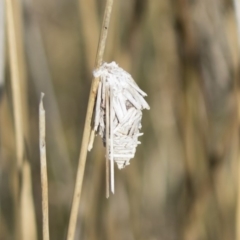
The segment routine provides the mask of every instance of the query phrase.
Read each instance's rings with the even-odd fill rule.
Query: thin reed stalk
[[[39,107],[39,141],[40,155],[41,175],[42,198],[42,214],[43,220],[42,218],[43,226],[43,240],[49,240],[49,220],[48,201],[48,183],[47,174],[46,153],[46,146],[45,135],[46,131],[45,124],[45,111],[43,105],[43,99],[44,95],[42,92]]]
[[[37,240],[37,236],[36,221],[34,209],[34,203],[32,195],[32,178],[30,164],[25,158],[23,163],[22,170],[22,175],[21,196],[21,208],[20,206],[21,212],[21,223],[22,239],[25,240]]]
[[[14,16],[13,1],[11,0],[6,0],[5,5],[6,3],[7,15],[7,20],[8,40],[10,60],[11,82],[12,93],[13,103],[14,121],[16,136],[16,145],[17,163],[18,169],[21,169],[23,158],[24,146],[23,135],[22,110],[21,97],[19,80],[21,79],[20,69],[18,57],[18,43],[16,33],[16,26],[14,20]]]
[[[236,217],[236,240],[240,240],[240,150],[238,153],[238,169],[237,188],[237,198]],[[235,15],[237,26],[238,44],[238,60],[239,62],[240,52],[240,0],[233,0],[234,3]],[[236,82],[236,86],[237,92],[236,91],[237,96],[238,118],[238,129],[240,126],[240,95],[238,83],[238,79]],[[239,136],[238,138],[238,145],[239,143]]]
[[[21,11],[20,2],[16,0],[6,0],[5,2],[7,22],[7,36],[8,42],[11,78],[11,82],[13,105],[13,110],[15,133],[16,155],[16,166],[14,170],[13,182],[14,186],[14,193],[15,228],[15,239],[34,240],[36,239],[36,227],[34,206],[33,202],[32,189],[28,186],[31,186],[31,180],[29,172],[25,166],[30,166],[26,158],[24,159],[24,142],[28,135],[28,108],[27,102],[25,69],[24,54],[22,36],[22,30]],[[31,224],[31,231],[25,223],[26,219],[25,216],[28,216],[29,221]],[[22,183],[19,178],[21,175]]]
[[[238,150],[238,168],[237,173],[238,171],[237,184],[237,198],[236,215],[236,240],[240,240],[240,153]],[[240,101],[239,97],[240,93],[238,91],[238,105],[240,104],[239,101]],[[239,138],[238,140],[238,145],[239,143]],[[239,109],[238,112],[240,111]]]
[[[4,1],[0,1],[0,98],[1,96],[1,87],[3,86],[4,82],[4,75],[5,57],[5,6]]]
[[[237,25],[238,40],[239,50],[240,52],[240,0],[233,0],[234,6],[235,14]]]
[[[13,9],[14,21],[16,38],[17,46],[17,53],[19,74],[20,96],[21,97],[22,125],[23,133],[25,142],[29,143],[29,135],[28,128],[29,130],[29,126],[28,99],[28,87],[26,73],[26,66],[24,44],[24,28],[22,8],[22,2],[19,0],[12,0],[13,5]]]
[[[92,81],[88,104],[84,128],[82,141],[80,153],[76,179],[74,193],[71,210],[68,231],[67,240],[73,240],[74,238],[75,232],[78,213],[82,189],[82,185],[83,179],[86,160],[89,140],[91,132],[91,123],[94,105],[95,100],[98,86],[99,82],[99,78],[94,78]],[[98,46],[97,54],[95,64],[95,69],[99,68],[102,63],[106,42],[108,31],[110,20],[112,9],[112,7],[114,0],[107,0],[105,10],[103,22],[101,30],[100,38]],[[93,132],[91,136],[94,136]]]
[[[21,222],[20,196],[20,189],[18,176],[21,171],[23,160],[24,145],[23,130],[22,113],[22,109],[20,87],[20,82],[19,82],[21,78],[19,62],[18,53],[18,49],[19,47],[17,39],[17,29],[14,14],[14,4],[12,0],[6,0],[5,3],[6,8],[7,24],[7,30],[9,53],[10,64],[11,80],[12,96],[13,104],[13,110],[15,133],[16,155],[17,160],[16,161],[16,167],[14,173],[13,179],[14,185],[14,203],[15,225],[15,239],[22,239]]]

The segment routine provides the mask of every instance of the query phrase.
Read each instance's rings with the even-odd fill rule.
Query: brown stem
[[[70,216],[68,231],[67,240],[73,240],[75,232],[78,213],[80,200],[82,189],[82,185],[83,179],[86,160],[88,147],[88,142],[90,137],[91,129],[91,123],[94,105],[95,99],[96,97],[99,80],[98,78],[94,78],[92,82],[89,98],[86,116],[81,147],[79,158],[79,162],[78,166],[76,179],[73,199]],[[104,52],[105,48],[109,25],[113,2],[115,0],[107,0],[105,10],[103,22],[98,48],[95,65],[95,70],[101,66]]]

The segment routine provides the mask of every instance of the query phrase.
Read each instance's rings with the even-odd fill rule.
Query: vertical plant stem
[[[15,231],[15,239],[36,240],[36,226],[32,192],[30,187],[31,183],[31,169],[28,168],[29,164],[24,153],[24,135],[26,138],[28,132],[27,103],[25,69],[24,54],[22,38],[21,10],[19,1],[15,0],[6,0],[5,3],[6,10],[7,30],[8,35],[7,36],[9,51],[8,51],[10,63],[11,81],[13,110],[15,134],[16,150],[16,166],[14,170],[14,193]],[[20,175],[22,180],[20,189],[20,181],[19,179]]]
[[[49,228],[48,207],[48,185],[47,172],[46,155],[46,151],[45,132],[46,132],[45,127],[45,111],[43,105],[43,99],[44,95],[42,92],[39,107],[39,134],[40,132],[39,139],[40,157],[41,173],[41,177],[42,197],[42,213],[43,221],[42,219],[43,225],[43,240],[49,240]]]
[[[101,30],[100,36],[95,64],[95,69],[97,69],[101,66],[103,59],[104,52],[106,44],[107,37],[110,20],[112,9],[112,7],[114,0],[107,0],[105,10],[103,22]],[[93,109],[98,87],[99,82],[99,78],[94,78],[92,82],[89,99],[88,105],[87,114],[85,122],[85,129],[86,127],[87,120],[90,120],[89,128],[91,125],[91,121]],[[87,142],[89,140],[88,147],[89,152],[92,148],[94,139],[94,129],[91,129],[88,138]],[[88,110],[90,110],[91,108],[91,115],[88,116]],[[84,139],[84,135],[83,133],[83,137]]]
[[[17,39],[17,29],[15,20],[14,15],[14,5],[13,0],[5,0],[6,13],[7,21],[7,34],[9,53],[10,64],[11,80],[13,107],[14,124],[15,132],[16,156],[16,165],[14,171],[13,181],[14,187],[14,203],[15,225],[15,229],[14,233],[15,235],[15,239],[22,239],[21,222],[20,196],[19,175],[21,171],[23,160],[24,145],[23,132],[22,111],[20,87],[20,82],[21,78],[19,61],[18,54],[19,45]]]
[[[1,88],[4,84],[4,77],[5,57],[5,5],[4,1],[0,1],[0,101],[1,99]]]
[[[7,26],[9,54],[11,77],[11,81],[13,109],[15,133],[16,151],[16,164],[13,183],[14,182],[15,193],[14,191],[15,211],[15,239],[33,240],[36,239],[36,230],[35,214],[33,204],[33,198],[31,188],[27,188],[30,190],[26,192],[27,186],[31,186],[31,178],[29,178],[27,167],[29,165],[27,162],[26,155],[24,155],[24,140],[28,138],[28,118],[27,89],[25,73],[24,48],[23,46],[21,8],[19,0],[6,0],[5,3],[6,8]],[[27,225],[25,216],[28,216],[29,221],[31,224],[31,231]],[[28,201],[29,205],[25,205],[26,201]],[[21,177],[22,181],[18,178]]]
[[[21,227],[22,239],[25,240],[37,240],[36,217],[35,219],[35,217],[34,204],[32,190],[33,189],[32,184],[32,177],[30,163],[25,159],[24,158],[22,169],[22,175],[21,194],[20,198],[21,206],[20,204],[21,214]]]
[[[12,93],[13,101],[14,121],[16,136],[16,145],[17,163],[18,169],[21,169],[23,158],[24,145],[23,136],[23,130],[22,125],[23,127],[22,118],[22,110],[20,90],[20,85],[19,80],[21,80],[19,63],[17,54],[18,52],[17,40],[16,35],[16,27],[14,21],[14,17],[13,4],[12,0],[6,0],[7,18],[8,39],[9,49],[10,60],[11,80]]]
[[[236,240],[240,240],[240,151],[238,150],[238,169],[237,186],[237,198],[236,215]],[[238,99],[238,105],[240,105],[240,99],[239,95],[240,95],[239,91],[237,92],[238,96],[237,95]],[[238,121],[238,129],[240,124],[239,123],[239,118]],[[239,143],[239,136],[238,138],[238,145]],[[238,111],[239,112],[240,110],[238,110]],[[239,108],[239,106],[237,107]]]
[[[235,14],[237,25],[238,43],[239,47],[239,52],[240,50],[240,0],[233,0],[235,12]]]
[[[74,193],[71,210],[68,231],[67,240],[73,240],[74,238],[75,232],[78,213],[80,201],[80,198],[82,190],[82,185],[83,179],[86,160],[88,147],[88,142],[90,137],[91,129],[91,123],[94,105],[95,100],[98,86],[99,82],[99,78],[93,78],[89,98],[87,110],[83,135],[77,171]],[[107,0],[105,10],[103,22],[99,41],[98,48],[95,65],[95,69],[99,68],[102,63],[103,56],[106,44],[106,42],[111,15],[113,2],[115,0]]]
[[[236,240],[240,240],[240,151],[238,151],[238,170],[237,193],[237,198],[236,217]],[[237,26],[238,42],[238,60],[239,62],[240,50],[240,0],[233,0],[234,4],[235,14]],[[237,89],[236,93],[237,97],[238,117],[238,129],[240,126],[240,96],[238,80],[237,78],[236,85],[236,89]],[[239,143],[239,137],[238,139],[238,145]]]
[[[110,24],[110,20],[112,9],[113,4],[114,0],[107,0],[105,8],[105,10],[103,22],[101,30],[99,43],[98,46],[97,54],[95,63],[95,67],[96,69],[100,67],[102,63],[103,59],[103,57],[105,49],[108,32],[109,24]]]

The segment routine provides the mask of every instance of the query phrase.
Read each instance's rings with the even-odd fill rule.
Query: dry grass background
[[[152,108],[143,115],[143,131],[142,144],[138,147],[136,157],[126,169],[116,172],[116,194],[105,200],[105,171],[104,150],[100,139],[96,139],[93,151],[89,154],[86,166],[76,239],[100,240],[229,240],[236,239],[237,223],[236,208],[240,203],[237,199],[239,167],[239,131],[238,104],[239,61],[236,25],[232,0],[131,0],[125,1],[115,0],[104,61],[115,61],[132,75],[142,89],[148,93],[147,101]],[[38,104],[41,92],[45,93],[47,156],[49,188],[50,239],[65,239],[66,237],[78,157],[95,57],[105,2],[94,0],[61,0],[57,1],[37,0],[10,0],[20,5],[20,15],[15,14],[20,52],[20,73],[25,82],[20,82],[23,107],[24,127],[24,164],[16,174],[16,152],[13,107],[8,42],[5,47],[5,85],[1,87],[0,112],[0,240],[21,239],[21,235],[15,234],[20,223],[23,233],[36,227],[38,236],[26,236],[21,240],[33,240],[42,238],[40,167],[38,140]],[[18,206],[23,212],[19,219],[15,219]],[[35,216],[31,210],[31,203],[34,202]]]

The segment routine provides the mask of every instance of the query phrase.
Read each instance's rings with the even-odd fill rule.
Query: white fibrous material
[[[141,128],[142,110],[145,109],[151,109],[143,97],[148,95],[139,88],[129,73],[128,73],[121,68],[114,62],[111,63],[105,63],[98,69],[94,71],[94,77],[99,77],[100,79],[95,107],[95,114],[94,129],[101,137],[106,148],[108,157],[110,161],[114,161],[117,163],[119,170],[130,164],[129,163],[130,159],[134,157],[137,145],[140,144],[138,137],[144,134],[140,133]]]

